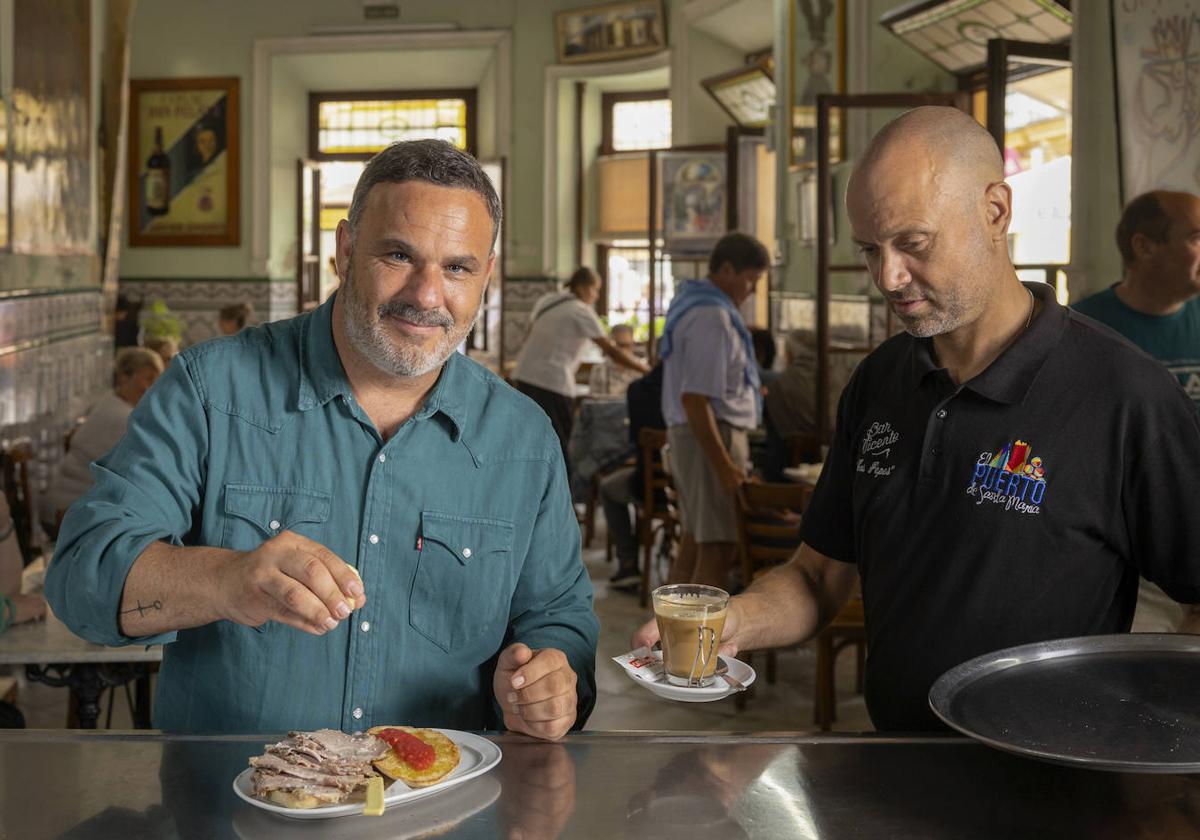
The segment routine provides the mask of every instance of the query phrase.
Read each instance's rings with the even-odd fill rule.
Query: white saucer
[[[718,677],[707,687],[692,687],[671,685],[665,679],[654,681],[638,678],[629,673],[629,678],[635,683],[649,691],[664,698],[684,702],[709,702],[723,699],[737,693],[723,678]],[[733,657],[722,655],[722,659],[728,664],[728,674],[748,688],[755,681],[756,673],[751,666]]]

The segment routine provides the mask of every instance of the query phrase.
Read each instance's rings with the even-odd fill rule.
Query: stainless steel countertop
[[[1004,754],[964,739],[774,734],[603,733],[574,735],[555,745],[509,736],[495,737],[505,754],[502,763],[488,775],[377,818],[355,817],[303,822],[277,817],[239,801],[231,790],[232,780],[271,737],[190,737],[143,733],[86,733],[70,731],[0,731],[0,838],[158,838],[420,837],[430,834],[453,838],[717,838],[760,837],[866,838],[1019,837],[1157,838],[1200,835],[1200,777],[1131,775],[1059,767]]]

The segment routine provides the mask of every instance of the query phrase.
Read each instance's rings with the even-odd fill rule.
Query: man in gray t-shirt
[[[678,289],[667,316],[661,348],[664,363],[663,412],[668,427],[669,463],[679,497],[683,537],[669,576],[672,583],[691,582],[726,587],[728,573],[737,552],[735,493],[746,477],[749,462],[747,432],[759,424],[761,388],[750,336],[738,308],[750,294],[770,262],[767,250],[757,239],[738,232],[723,236],[710,256],[708,280],[686,282]]]

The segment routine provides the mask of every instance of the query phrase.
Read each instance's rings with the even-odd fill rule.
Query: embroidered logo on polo
[[[987,503],[1003,505],[1005,509],[1030,514],[1039,514],[1046,489],[1045,466],[1041,457],[1033,455],[1030,443],[1018,439],[1006,445],[998,453],[982,452],[976,464],[966,494],[974,498],[977,505]]]
[[[869,427],[860,444],[860,456],[857,461],[856,472],[876,477],[888,477],[894,472],[896,465],[891,462],[892,453],[901,438],[888,422],[874,421]]]

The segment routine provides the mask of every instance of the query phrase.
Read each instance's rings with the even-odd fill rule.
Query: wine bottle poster
[[[130,246],[235,246],[239,244],[238,186],[239,182],[238,117],[238,78],[232,78],[134,80],[130,81],[129,222]]]

